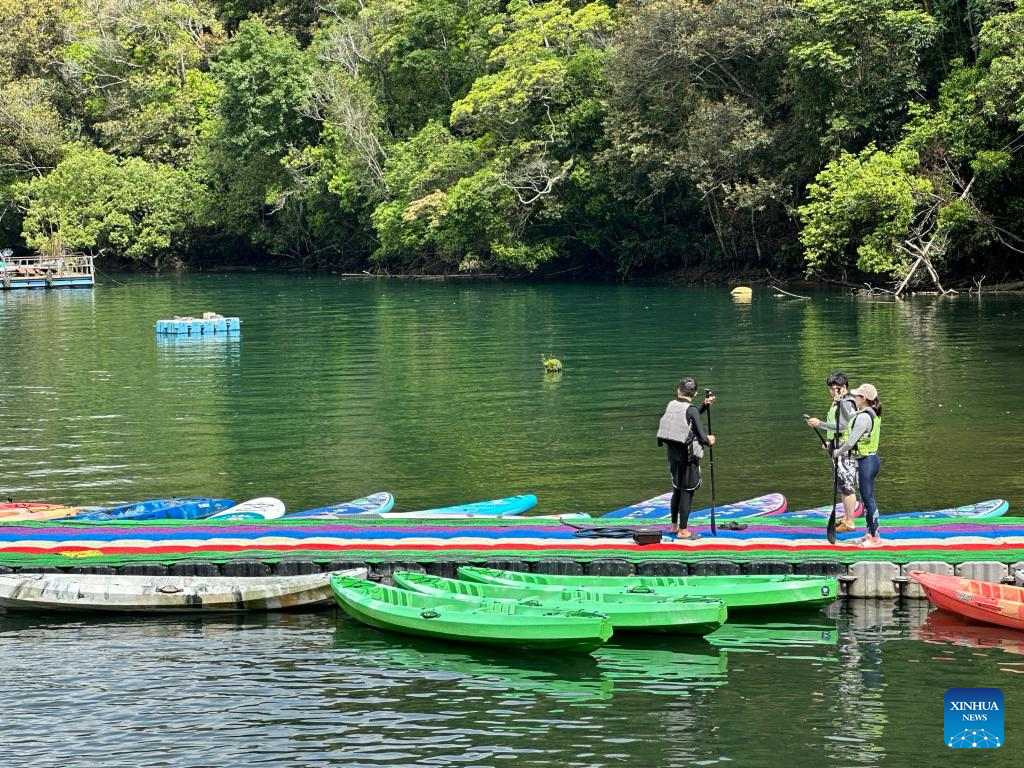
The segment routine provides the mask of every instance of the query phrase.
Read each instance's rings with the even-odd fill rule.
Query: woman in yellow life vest
[[[878,533],[879,521],[878,509],[875,497],[875,481],[880,469],[880,460],[877,454],[879,445],[882,409],[877,390],[873,385],[865,383],[850,392],[857,404],[857,411],[849,426],[848,436],[842,445],[837,448],[836,453],[837,458],[851,456],[856,459],[859,490],[865,511],[867,534],[861,543],[864,546],[879,546],[882,542]]]

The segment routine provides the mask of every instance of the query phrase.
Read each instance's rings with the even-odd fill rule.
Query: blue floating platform
[[[236,317],[219,317],[197,318],[187,317],[162,320],[158,320],[155,325],[156,334],[161,335],[188,336],[203,336],[232,334],[236,335],[240,333],[240,319]]]

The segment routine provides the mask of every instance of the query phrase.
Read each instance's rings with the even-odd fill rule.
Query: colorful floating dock
[[[1007,517],[996,521],[950,526],[914,526],[913,536],[886,538],[882,547],[866,549],[846,539],[831,547],[819,529],[786,527],[785,532],[760,526],[742,531],[719,531],[719,536],[679,542],[667,537],[657,544],[639,545],[630,538],[578,537],[574,526],[555,520],[372,520],[330,521],[285,519],[248,524],[193,521],[164,521],[148,523],[59,524],[37,523],[0,525],[0,571],[10,571],[255,576],[275,574],[289,575],[364,566],[385,579],[397,567],[451,577],[459,565],[472,564],[539,572],[605,575],[703,575],[749,573],[797,573],[839,575],[849,597],[920,597],[920,590],[906,578],[911,569],[999,582],[1024,565],[1024,519]]]

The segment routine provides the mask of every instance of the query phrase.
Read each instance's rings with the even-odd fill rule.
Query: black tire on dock
[[[238,560],[225,563],[221,568],[222,575],[230,577],[263,577],[271,575],[271,570],[269,565],[263,562],[256,560]]]
[[[793,566],[789,563],[781,561],[770,560],[766,561],[755,561],[741,564],[741,573],[747,575],[760,575],[793,574]]]
[[[168,575],[169,571],[168,567],[160,564],[150,563],[133,563],[118,567],[118,575],[147,576],[164,576]]]
[[[629,560],[610,558],[605,558],[592,561],[587,565],[586,569],[587,575],[600,576],[611,576],[615,577],[630,576],[635,575],[635,570],[633,565]]]
[[[491,559],[483,562],[483,567],[502,570],[521,572],[527,572],[531,569],[528,562],[518,559]]]
[[[284,559],[277,563],[274,569],[275,575],[284,576],[291,576],[308,575],[320,573],[321,570],[318,564],[308,560],[288,559]]]
[[[435,562],[428,562],[423,564],[426,573],[435,576],[453,579],[457,578],[457,569],[461,563],[450,561],[439,561]]]
[[[395,562],[377,563],[370,565],[370,573],[375,579],[387,584],[393,584],[392,578],[395,571],[407,571],[419,573],[423,573],[424,569],[419,563],[413,562],[400,562]]]
[[[208,562],[186,561],[172,564],[169,568],[169,574],[173,576],[216,577],[221,576],[221,569],[217,564]]]
[[[540,574],[553,575],[564,575],[575,576],[584,574],[584,568],[582,564],[576,561],[566,558],[552,558],[550,559],[538,561],[534,565],[533,571]]]
[[[821,576],[836,576],[845,574],[847,570],[846,566],[838,561],[808,561],[795,564],[794,569],[794,574]]]
[[[690,565],[690,575],[697,576],[732,575],[739,575],[741,570],[739,564],[730,561],[709,559],[696,562]]]
[[[117,569],[111,566],[83,566],[81,567],[76,567],[73,571],[74,573],[86,575],[114,575],[117,573]]]
[[[661,560],[653,560],[637,563],[637,574],[641,576],[665,576],[680,577],[689,575],[690,571],[687,564],[679,561]]]

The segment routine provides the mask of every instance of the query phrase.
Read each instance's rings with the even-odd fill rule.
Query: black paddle
[[[709,445],[709,458],[712,504],[710,520],[710,527],[712,536],[717,536],[716,516],[715,518],[716,506],[715,477],[714,470],[713,445]],[[709,436],[712,434],[711,427],[711,405],[706,405],[707,429]],[[705,398],[711,397],[713,392],[709,389],[705,389]]]
[[[829,452],[833,467],[833,478],[834,482],[833,487],[834,492],[833,497],[833,502],[827,528],[827,538],[830,544],[836,544],[836,529],[837,525],[836,516],[836,506],[838,502],[838,460],[834,455],[835,449],[837,448],[836,441],[839,432],[834,433],[831,450],[825,437],[821,431],[816,427],[812,427],[819,438],[822,444]],[[810,418],[808,415],[804,414],[805,421]],[[839,408],[837,404],[837,422]]]

